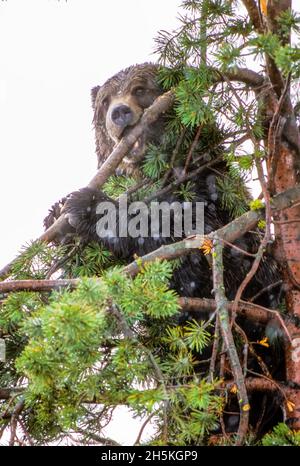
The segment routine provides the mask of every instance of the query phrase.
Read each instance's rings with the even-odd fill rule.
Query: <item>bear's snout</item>
[[[133,112],[129,106],[121,104],[114,107],[111,112],[111,119],[114,124],[122,128],[123,130],[126,126],[130,126],[132,124],[134,116]]]

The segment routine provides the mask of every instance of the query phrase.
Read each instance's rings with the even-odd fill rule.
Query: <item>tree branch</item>
[[[230,362],[231,369],[238,389],[238,401],[240,408],[240,421],[237,436],[236,445],[241,445],[243,442],[248,428],[250,407],[242,369],[240,363],[239,358],[234,341],[231,328],[227,307],[227,300],[225,296],[225,292],[223,272],[224,272],[223,261],[223,245],[219,237],[215,234],[214,239],[213,268],[213,278],[215,299],[217,308],[217,312],[219,316],[220,327],[221,333]]]
[[[251,21],[257,32],[262,33],[263,33],[263,26],[260,12],[256,3],[255,0],[242,0],[243,3],[249,15]]]
[[[137,259],[123,268],[124,272],[132,277],[136,275],[145,263],[153,261],[157,259],[161,260],[165,259],[170,260],[189,254],[193,250],[198,250],[203,245],[204,241],[212,240],[216,234],[219,238],[228,242],[233,242],[237,239],[256,226],[257,222],[264,217],[264,210],[249,211],[221,228],[204,236],[198,234],[180,241],[163,246]],[[72,279],[68,280],[26,280],[6,281],[0,282],[0,293],[4,293],[23,290],[34,291],[49,291],[63,287],[69,286],[72,288],[78,286],[78,279]],[[287,209],[300,202],[300,186],[296,186],[273,197],[270,201],[270,205],[272,209],[277,211]]]
[[[24,392],[24,389],[22,388],[0,388],[0,400],[6,400],[12,397]]]
[[[88,184],[88,188],[96,189],[100,188],[105,183],[109,176],[113,173],[130,149],[147,128],[151,124],[158,119],[159,116],[169,110],[174,101],[174,94],[172,91],[168,91],[157,98],[151,106],[145,110],[140,120],[131,130],[127,135],[123,137],[110,155],[103,164],[96,174]]]

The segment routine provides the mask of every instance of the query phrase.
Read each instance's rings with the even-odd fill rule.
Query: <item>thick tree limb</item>
[[[279,390],[283,392],[291,390],[286,385],[274,381],[265,377],[247,377],[245,380],[246,387],[248,391],[252,392],[259,391],[266,392],[264,391],[271,392],[275,392]],[[229,390],[233,387],[235,383],[234,381],[229,381],[231,382],[226,382],[226,386]]]
[[[256,226],[257,222],[264,217],[264,209],[253,211],[247,212],[238,218],[216,231],[204,236],[198,235],[185,239],[181,241],[165,245],[141,257],[124,267],[123,271],[131,276],[135,276],[143,265],[148,262],[158,259],[164,259],[171,260],[188,254],[193,250],[198,250],[206,239],[212,240],[216,233],[220,239],[224,239],[228,242],[233,242],[237,239]],[[0,282],[0,293],[25,290],[36,291],[50,291],[64,286],[76,287],[78,283],[76,279],[71,280],[39,280],[41,281],[29,280],[6,281]],[[288,190],[273,197],[270,202],[271,208],[275,211],[287,209],[300,202],[300,185]]]
[[[159,116],[170,108],[174,100],[174,94],[170,91],[158,97],[152,105],[145,110],[140,120],[125,137],[124,136],[90,182],[88,183],[87,187],[94,189],[100,188],[112,174],[133,145],[149,125],[153,123]],[[38,241],[44,241],[48,242],[52,241],[61,230],[64,225],[68,223],[64,216],[61,216],[45,233],[41,235]]]
[[[217,74],[218,78],[215,79],[215,82],[223,82],[225,77],[230,81],[234,81],[241,82],[251,87],[255,90],[255,88],[263,86],[265,82],[264,76],[254,71],[247,68],[241,68],[237,67],[231,70],[222,71],[222,73],[217,69],[212,70]]]
[[[55,290],[59,290],[65,288],[72,290],[77,288],[80,282],[80,278],[76,279],[40,280],[25,280],[5,281],[0,283],[0,293],[5,293],[25,291],[34,292],[51,292]],[[278,313],[276,310],[271,310],[255,304],[241,300],[238,304],[237,311],[239,315],[244,316],[251,320],[265,324]],[[183,311],[214,312],[216,309],[216,305],[215,300],[206,298],[194,298],[180,297],[178,300],[179,305]],[[232,313],[234,302],[228,302],[227,309]],[[0,389],[0,400],[3,392]]]
[[[171,260],[189,254],[190,250],[195,249],[199,249],[202,245],[205,239],[210,239],[211,241],[216,233],[220,239],[224,239],[228,242],[233,242],[237,239],[256,226],[258,221],[264,218],[264,210],[258,210],[256,211],[249,211],[218,230],[205,236],[197,235],[169,245],[162,246],[156,250],[149,253],[128,265],[124,268],[125,272],[133,276],[137,274],[141,266],[145,263],[157,259],[155,258]],[[300,201],[300,186],[296,186],[296,187],[279,194],[272,199],[271,206],[274,210],[278,210],[279,205],[281,210],[287,209]]]
[[[265,324],[279,313],[277,310],[271,310],[262,306],[245,301],[241,300],[238,304],[237,312],[239,316],[245,317],[250,320],[264,324]],[[180,297],[178,300],[181,309],[185,311],[196,312],[205,312],[210,313],[216,311],[216,303],[214,299],[202,298],[198,298]],[[228,311],[233,312],[234,306],[234,301],[229,301],[226,306]]]
[[[259,9],[257,4],[255,0],[242,0],[243,3],[249,15],[251,21],[256,30],[260,33],[263,33],[263,26]]]
[[[267,16],[266,20],[267,22],[268,28],[272,33],[277,35],[280,39],[281,43],[284,45],[289,44],[290,40],[290,32],[288,35],[287,33],[283,34],[283,30],[280,28],[280,24],[278,21],[278,19],[282,13],[291,10],[292,4],[292,0],[268,0],[267,5]]]
[[[74,289],[78,286],[80,279],[62,279],[54,280],[48,279],[46,280],[16,280],[6,281],[0,282],[0,293],[6,293],[20,291],[27,291],[36,292],[34,291],[43,292],[49,292],[63,288],[67,288]]]

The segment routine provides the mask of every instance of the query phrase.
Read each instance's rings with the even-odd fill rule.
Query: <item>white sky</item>
[[[95,173],[96,165],[90,96],[90,88],[102,83],[116,72],[129,65],[154,60],[154,39],[158,30],[175,28],[180,0],[60,0],[0,0],[0,195],[1,217],[0,240],[0,269],[13,258],[21,245],[30,239],[34,239],[42,233],[42,221],[51,205],[69,192],[84,186]]]
[[[160,29],[170,30],[176,26],[180,0],[67,0],[10,0],[0,1],[0,219],[0,269],[14,257],[22,244],[42,234],[42,221],[51,205],[65,195],[85,185],[95,173],[96,163],[90,96],[90,90],[126,66],[147,61],[155,61],[153,39]],[[118,423],[106,433],[124,444],[134,443],[141,425],[133,421],[125,410],[121,409],[118,413]]]

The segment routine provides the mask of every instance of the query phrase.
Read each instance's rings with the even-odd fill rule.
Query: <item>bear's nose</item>
[[[117,106],[112,110],[111,114],[111,118],[112,122],[116,125],[124,128],[129,125],[130,125],[133,119],[133,113],[129,106],[125,105],[122,104]]]

